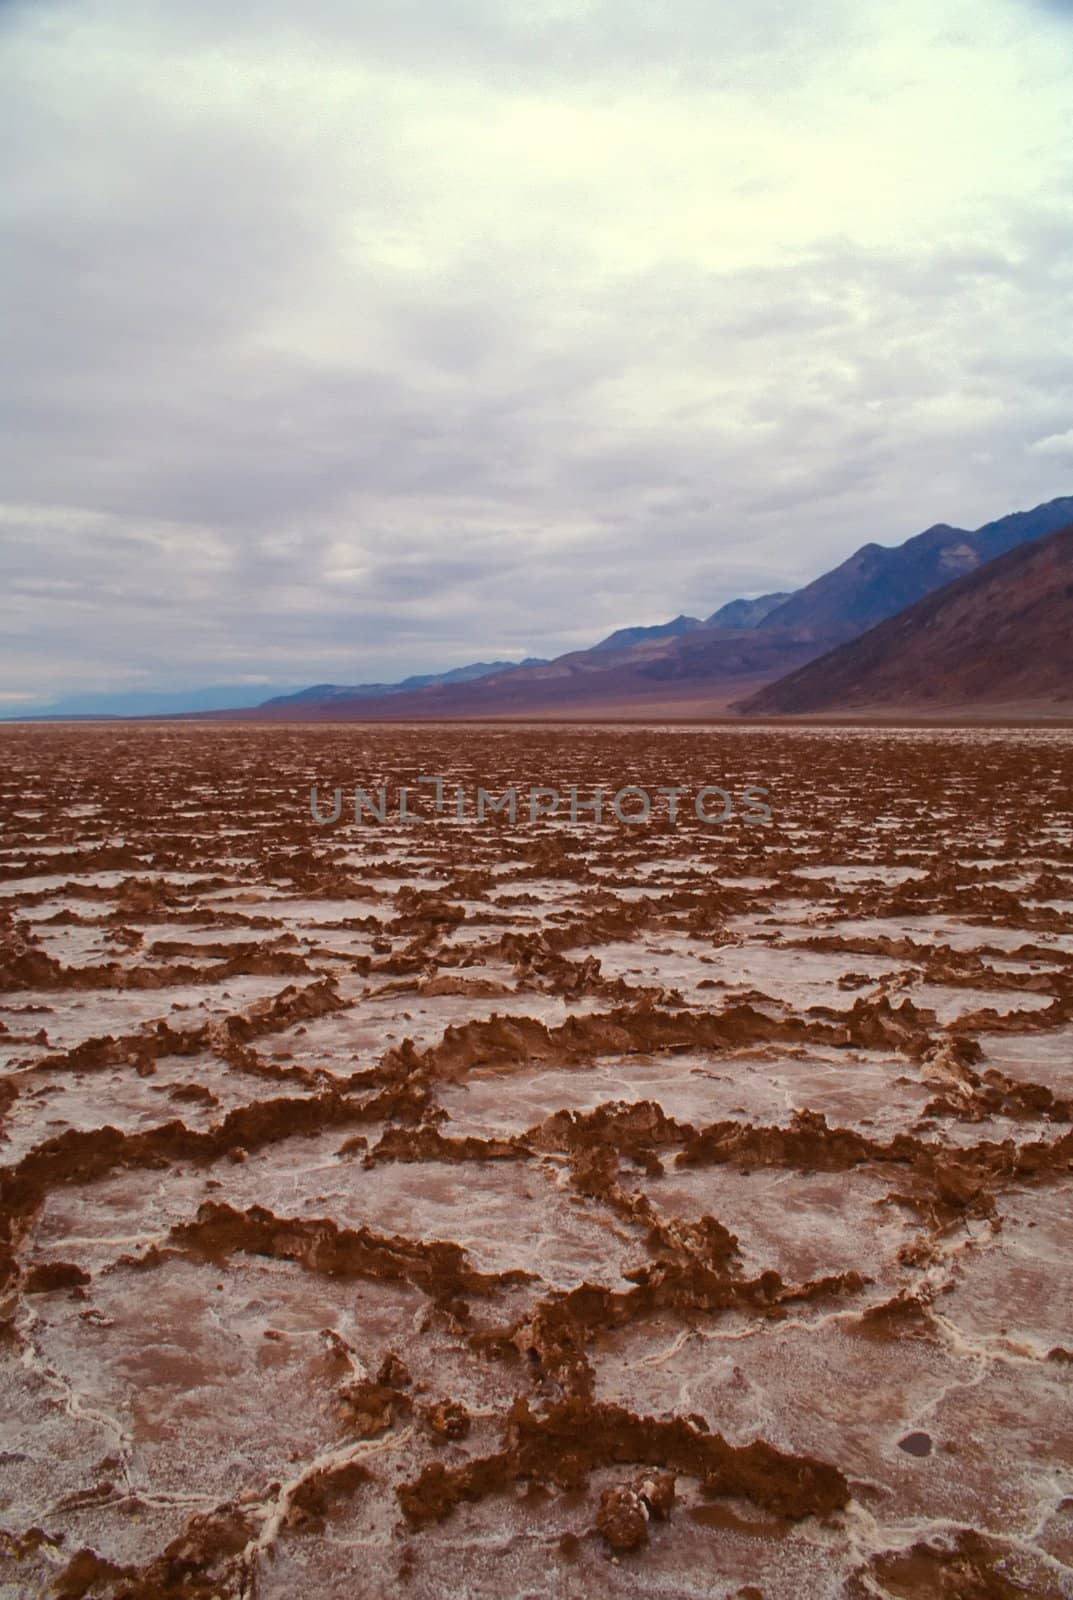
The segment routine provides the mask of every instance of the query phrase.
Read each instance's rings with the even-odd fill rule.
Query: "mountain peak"
[[[1026,541],[934,592],[851,641],[808,664],[741,703],[742,712],[761,715],[834,714],[851,710],[913,714],[950,708],[960,711],[1000,707],[1009,714],[1073,709],[1073,635],[1069,627],[1070,595],[1073,590],[1073,525],[1036,539]]]
[[[706,619],[705,626],[732,629],[749,629],[761,625],[774,610],[792,597],[786,592],[778,592],[751,598],[739,598],[728,602]]]
[[[703,626],[699,618],[681,614],[668,622],[656,625],[619,628],[591,648],[596,652],[627,650],[640,643],[678,637]]]

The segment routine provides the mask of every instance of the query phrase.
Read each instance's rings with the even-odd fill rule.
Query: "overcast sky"
[[[591,642],[619,625],[708,612],[732,596],[802,583],[870,539],[894,543],[938,520],[970,526],[1073,490],[1073,2],[1004,0],[451,0],[0,0],[0,312],[6,323],[0,486],[0,690],[8,700],[76,689],[389,678],[481,658],[549,654]]]

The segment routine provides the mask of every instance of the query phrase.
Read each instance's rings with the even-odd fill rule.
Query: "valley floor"
[[[0,1595],[83,1597],[593,1597],[1073,1597],[1073,734],[1064,729],[393,727],[143,725],[0,729],[0,1323]],[[650,794],[648,822],[584,811],[595,786]],[[475,792],[512,787],[520,810],[475,817]],[[694,797],[718,786],[730,797],[727,822],[700,821]],[[354,787],[387,793],[384,821],[354,819]],[[529,820],[529,789],[559,791],[559,810]],[[745,789],[766,789],[770,820],[746,821]],[[312,821],[311,785],[323,811],[341,789],[339,821]],[[398,820],[399,785],[420,821]]]

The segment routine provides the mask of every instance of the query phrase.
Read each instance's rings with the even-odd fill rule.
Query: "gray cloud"
[[[928,6],[763,5],[740,15],[693,0],[668,5],[314,4],[299,27],[292,6],[57,3],[0,5],[8,132],[0,154],[3,302],[11,318],[10,382],[0,402],[4,693],[145,681],[204,683],[257,672],[298,681],[384,677],[484,656],[572,648],[622,624],[712,609],[735,594],[803,581],[866,539],[898,540],[937,519],[972,523],[1069,489],[1067,454],[1043,443],[1068,433],[1073,392],[1069,170],[1063,149],[1071,41],[1057,21],[1026,32],[1012,2],[955,8],[938,33]],[[1011,95],[1028,78],[1031,104]]]

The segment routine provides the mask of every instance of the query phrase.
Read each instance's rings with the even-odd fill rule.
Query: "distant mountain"
[[[285,686],[261,683],[256,685],[220,685],[180,691],[130,691],[76,695],[0,713],[0,720],[59,720],[83,718],[150,717],[253,707],[262,703],[267,693],[285,693]]]
[[[774,609],[790,598],[789,593],[778,593],[752,598],[738,598],[728,602],[705,620],[683,614],[664,624],[621,628],[591,648],[593,652],[599,652],[628,649],[635,645],[682,637],[695,631],[713,627],[733,630],[757,628]]]
[[[1019,715],[1059,711],[1073,718],[1073,525],[1011,549],[875,627],[745,700],[739,709],[755,715],[837,713],[859,710],[924,714],[948,708],[959,713],[990,710]],[[995,547],[1023,531],[1027,523],[1006,518],[983,531]]]
[[[666,623],[648,626],[625,627],[617,630],[592,647],[592,653],[623,650],[644,642],[675,638],[704,626],[700,619],[683,614]]]
[[[393,683],[371,683],[356,685],[321,684],[261,702],[266,707],[330,703],[359,699],[375,699],[409,692],[437,685],[466,683],[521,666],[528,667],[544,665],[542,658],[527,658],[521,663],[503,661],[474,663],[437,674],[417,674]]]
[[[774,593],[751,599],[736,599],[726,604],[706,619],[705,626],[729,629],[751,629],[760,626],[772,612],[791,598],[790,593]]]
[[[226,685],[180,691],[129,691],[120,693],[75,695],[0,713],[0,720],[61,720],[180,716],[254,710],[263,706],[296,706],[384,696],[405,692],[440,683],[464,683],[520,664],[507,662],[473,663],[441,674],[414,675],[398,683],[349,686],[322,684],[296,691],[282,685]],[[519,665],[530,667],[542,664],[541,658],[528,658]]]
[[[767,616],[765,626],[809,629],[817,639],[852,638],[953,580],[975,570],[994,557],[1073,522],[1073,497],[1064,497],[1026,512],[1003,517],[972,532],[939,523],[895,548],[866,543],[839,566],[797,592]]]
[[[791,629],[777,635],[762,629],[719,630],[702,628],[682,639],[641,643],[623,651],[582,651],[563,656],[540,667],[517,668],[467,683],[441,684],[394,695],[335,700],[281,701],[236,714],[244,719],[398,721],[539,718],[586,720],[603,717],[705,717],[728,709],[729,704],[815,656],[822,647],[812,638],[796,639]]]
[[[438,674],[414,675],[395,683],[373,683],[351,686],[322,684],[260,702],[264,706],[300,706],[307,703],[330,703],[355,699],[379,698],[420,689],[434,685],[464,683],[516,668],[541,666],[545,664],[542,658],[527,658],[520,663],[502,661],[474,663]]]
[[[267,704],[248,714],[255,718],[389,721],[403,719],[545,717],[707,715],[812,658],[823,648],[808,631],[757,627],[715,628],[702,624],[679,635],[662,627],[620,631],[626,642],[615,645],[613,636],[592,649],[570,652],[549,662],[511,667],[468,682],[441,682],[390,695],[346,695],[309,691]]]

